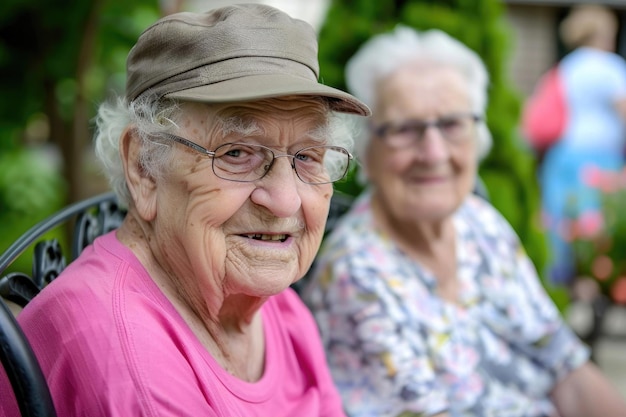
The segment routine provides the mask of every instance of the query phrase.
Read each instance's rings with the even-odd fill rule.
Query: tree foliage
[[[63,2],[51,0],[6,0],[0,3],[0,90],[4,94],[0,104],[0,217],[0,252],[28,228],[66,204],[76,199],[85,179],[82,171],[84,150],[91,145],[90,123],[95,113],[96,105],[105,98],[110,90],[119,90],[123,85],[126,54],[142,30],[159,17],[158,2],[143,0],[131,2],[119,0],[102,0]],[[59,149],[61,160],[55,167],[55,153],[50,149]],[[33,132],[37,132],[38,143],[32,143]]]

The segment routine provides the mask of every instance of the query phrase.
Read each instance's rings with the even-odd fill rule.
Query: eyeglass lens
[[[375,131],[385,142],[392,146],[407,146],[422,139],[429,127],[435,127],[447,141],[457,143],[469,137],[475,122],[479,120],[477,116],[470,114],[443,117],[434,121],[410,120],[400,123],[389,123],[379,126]]]
[[[276,158],[287,157],[292,159],[291,163],[300,179],[305,183],[314,184],[320,184],[334,182],[344,177],[349,167],[350,155],[346,150],[340,147],[328,146],[313,146],[302,149],[293,155],[277,155],[269,148],[259,145],[240,143],[228,143],[217,148],[213,157],[213,170],[218,177],[229,180],[245,182],[254,181],[260,179],[266,175],[274,164]]]

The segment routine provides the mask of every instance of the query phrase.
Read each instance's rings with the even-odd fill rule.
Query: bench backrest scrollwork
[[[12,386],[22,417],[52,417],[56,415],[47,384],[44,376],[33,352],[23,332],[3,298],[23,307],[47,285],[58,276],[68,263],[75,259],[86,246],[93,242],[95,238],[116,228],[121,224],[126,213],[119,205],[113,193],[105,193],[71,205],[35,225],[14,242],[0,257],[0,327],[0,360]],[[69,259],[64,254],[61,245],[57,239],[44,239],[45,234],[61,225],[70,225],[74,220]],[[5,272],[17,258],[34,244],[32,271],[23,271]]]

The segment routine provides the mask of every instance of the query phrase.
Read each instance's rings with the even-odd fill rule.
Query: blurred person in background
[[[99,108],[95,147],[119,200],[129,208],[121,228],[100,237],[24,308],[18,319],[43,369],[58,416],[100,417],[162,416],[191,417],[345,416],[339,396],[330,376],[315,321],[290,285],[302,277],[309,268],[322,239],[334,182],[344,177],[350,163],[352,136],[339,113],[369,114],[369,109],[353,96],[318,83],[317,39],[313,27],[267,5],[232,5],[204,13],[182,13],[166,16],[144,31],[128,56],[126,95]],[[19,416],[6,379],[0,379],[0,415]]]
[[[350,417],[451,416],[509,416],[616,417],[626,415],[626,405],[589,357],[589,350],[566,325],[541,284],[536,271],[511,226],[490,203],[472,193],[481,159],[488,153],[492,138],[485,122],[489,74],[477,53],[439,30],[420,32],[401,25],[392,32],[379,35],[366,42],[346,66],[346,79],[349,90],[372,108],[373,115],[356,147],[369,185],[323,243],[308,285],[301,294],[318,322],[333,376]]]
[[[626,135],[626,61],[615,52],[619,20],[611,10],[602,5],[581,5],[573,7],[558,28],[564,46],[570,51],[560,62],[558,66],[567,105],[568,117],[564,132],[557,142],[547,149],[540,165],[539,178],[541,187],[544,221],[548,232],[551,254],[547,272],[550,282],[571,287],[576,295],[586,298],[590,297],[588,285],[575,287],[576,272],[574,256],[569,241],[571,219],[583,221],[603,220],[597,216],[601,208],[600,191],[591,184],[592,177],[597,170],[618,172],[623,168]]]

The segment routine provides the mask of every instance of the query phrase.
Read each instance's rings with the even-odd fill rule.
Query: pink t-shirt
[[[42,366],[59,416],[119,417],[142,416],[202,417],[216,416],[239,417],[276,417],[281,416],[316,417],[345,416],[340,400],[329,373],[315,322],[295,292],[289,289],[269,299],[261,309],[266,339],[265,375],[255,383],[244,382],[226,372],[209,354],[129,249],[120,243],[113,232],[99,238],[51,284],[26,307],[18,318]],[[4,372],[0,372],[0,403],[5,416],[20,416]]]

